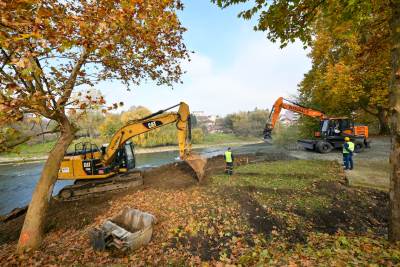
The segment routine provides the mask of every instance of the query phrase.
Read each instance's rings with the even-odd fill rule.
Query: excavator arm
[[[151,131],[175,122],[178,132],[178,136],[179,154],[181,159],[184,159],[186,154],[190,153],[191,145],[190,141],[191,137],[190,116],[189,106],[183,102],[179,104],[163,110],[161,110],[146,117],[141,119],[132,121],[118,130],[113,136],[103,157],[103,163],[107,166],[111,164],[116,155],[118,150],[130,139],[135,136]],[[165,113],[169,110],[178,106],[179,106],[178,112]]]
[[[284,97],[279,97],[275,102],[272,108],[266,125],[264,131],[264,138],[267,139],[271,138],[272,131],[274,128],[278,120],[282,109],[290,110],[291,111],[304,115],[316,118],[320,118],[321,119],[325,118],[325,116],[323,112],[302,106],[296,103],[295,103],[283,98]]]

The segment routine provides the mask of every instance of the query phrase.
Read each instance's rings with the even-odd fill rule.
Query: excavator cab
[[[315,133],[315,137],[320,137],[345,136],[352,135],[358,135],[355,131],[355,129],[360,126],[355,126],[353,121],[351,119],[347,118],[327,118],[320,121],[320,131]]]
[[[127,171],[135,168],[136,164],[134,149],[134,146],[132,142],[127,142],[124,146],[119,149],[115,158],[115,163],[114,163],[119,170],[119,172],[127,172]]]
[[[96,144],[93,144],[89,142],[79,142],[81,143],[76,143],[74,146],[74,150],[71,152],[66,153],[66,156],[76,156],[80,155],[83,159],[92,158],[98,158],[100,151]]]

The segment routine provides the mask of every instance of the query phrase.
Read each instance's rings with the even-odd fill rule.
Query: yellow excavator
[[[199,181],[203,178],[206,159],[196,154],[191,151],[191,127],[189,106],[183,102],[179,104],[157,112],[143,118],[129,122],[118,130],[113,136],[109,144],[100,148],[96,145],[89,142],[77,143],[73,152],[66,153],[60,167],[58,175],[58,180],[75,180],[75,184],[64,187],[59,193],[58,197],[65,200],[73,199],[82,196],[100,192],[124,188],[134,187],[143,184],[142,171],[135,169],[135,156],[133,143],[129,141],[132,137],[154,130],[175,122],[178,133],[178,142],[180,159],[186,162],[194,171]],[[178,112],[167,112],[175,107],[179,107]]]

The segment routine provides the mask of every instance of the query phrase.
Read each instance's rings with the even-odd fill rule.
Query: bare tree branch
[[[57,102],[57,107],[62,107],[68,100],[71,95],[73,89],[75,84],[76,79],[80,70],[82,66],[85,62],[89,55],[89,53],[88,49],[84,48],[82,53],[72,70],[71,74],[66,82],[62,88],[64,92],[63,94]]]
[[[47,79],[44,71],[37,57],[33,57],[35,58],[33,59],[39,69],[41,70],[42,74],[41,76],[46,86],[47,92],[51,97],[52,105],[53,103],[53,108],[56,108],[56,104],[57,104],[55,100],[54,96],[51,91],[49,83]],[[30,51],[33,52],[32,48],[30,48]]]
[[[20,80],[24,85],[25,87],[28,91],[32,91],[34,90],[33,85],[29,86],[28,84],[22,77],[17,69],[14,65],[11,65],[11,66]],[[3,48],[0,48],[3,54],[6,58],[10,59],[10,57]]]

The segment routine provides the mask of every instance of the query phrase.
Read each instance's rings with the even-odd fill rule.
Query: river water
[[[16,207],[23,207],[29,203],[35,186],[39,178],[43,166],[43,162],[33,162],[31,163],[21,163],[0,165],[0,214],[4,214],[9,212]],[[178,151],[168,151],[164,152],[136,154],[136,166],[140,169],[155,167],[177,161],[179,161],[178,155],[179,157]],[[197,149],[195,151],[200,153],[206,157],[211,157],[223,153],[225,147],[215,147],[211,148]],[[73,181],[66,180],[64,181],[57,181],[52,194],[55,195],[65,186],[73,183]]]

